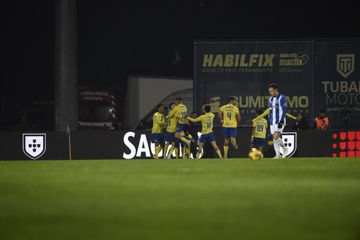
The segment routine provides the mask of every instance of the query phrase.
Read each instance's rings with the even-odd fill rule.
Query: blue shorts
[[[151,136],[151,141],[152,143],[161,144],[163,143],[163,134],[155,133],[154,132]]]
[[[259,147],[261,147],[265,145],[266,143],[266,139],[262,138],[254,138],[252,142],[253,145]]]
[[[173,142],[174,141],[174,137],[175,133],[167,132],[166,132],[164,136],[164,140],[167,142]]]
[[[188,130],[188,124],[182,124],[178,123],[176,132],[180,132],[184,131],[184,132]]]
[[[229,128],[223,127],[222,130],[225,140],[226,139],[233,137],[236,138],[237,132],[237,128]]]
[[[212,132],[213,133],[204,134],[206,135],[201,135],[200,140],[201,143],[210,142],[211,142],[215,141],[214,137],[214,133]]]

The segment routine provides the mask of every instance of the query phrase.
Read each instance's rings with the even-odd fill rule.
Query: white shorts
[[[270,125],[270,133],[273,134],[276,132],[278,132],[282,133],[286,125],[287,124],[283,124],[281,128],[280,127],[279,129],[277,124],[275,125]]]

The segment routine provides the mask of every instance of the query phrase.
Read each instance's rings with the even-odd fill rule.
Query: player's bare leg
[[[235,137],[231,137],[230,139],[232,144],[235,149],[238,149],[238,145]]]
[[[202,143],[200,142],[198,146],[199,147],[198,150],[196,157],[196,159],[200,159],[200,156],[203,151],[204,143]]]
[[[182,144],[181,146],[182,150],[182,158],[185,159],[187,158],[187,148],[186,144]]]
[[[228,147],[229,143],[229,139],[228,138],[224,138],[224,147],[223,145],[224,153],[224,158],[228,158],[228,157],[229,145]]]
[[[170,146],[170,142],[166,141],[165,143],[163,157],[165,160],[167,158],[169,146]],[[170,148],[171,150],[171,147]]]
[[[211,144],[214,149],[215,150],[217,154],[219,159],[223,158],[222,157],[221,152],[217,145],[215,141],[212,141]]]
[[[173,154],[173,153],[175,150],[176,149],[175,142],[173,142],[172,141],[171,146],[166,156],[166,159],[171,159],[171,157]]]

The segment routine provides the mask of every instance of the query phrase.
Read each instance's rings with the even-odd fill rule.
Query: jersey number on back
[[[230,121],[232,116],[231,112],[227,112],[227,116],[229,119]]]

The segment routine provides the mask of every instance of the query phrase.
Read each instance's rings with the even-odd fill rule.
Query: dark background
[[[322,3],[299,1],[201,1],[195,0],[188,3],[181,1],[169,1],[160,5],[150,1],[104,1],[78,0],[78,37],[79,81],[81,86],[89,86],[115,88],[120,92],[120,102],[124,102],[127,74],[145,74],[183,76],[192,77],[193,67],[193,42],[198,39],[248,39],[281,38],[294,39],[336,37],[360,37],[360,31],[358,24],[360,17],[356,4],[345,1],[334,3]],[[54,94],[55,1],[15,1],[4,2],[1,8],[2,35],[1,54],[3,61],[1,70],[0,119],[21,109],[31,107],[34,103],[51,104]]]

